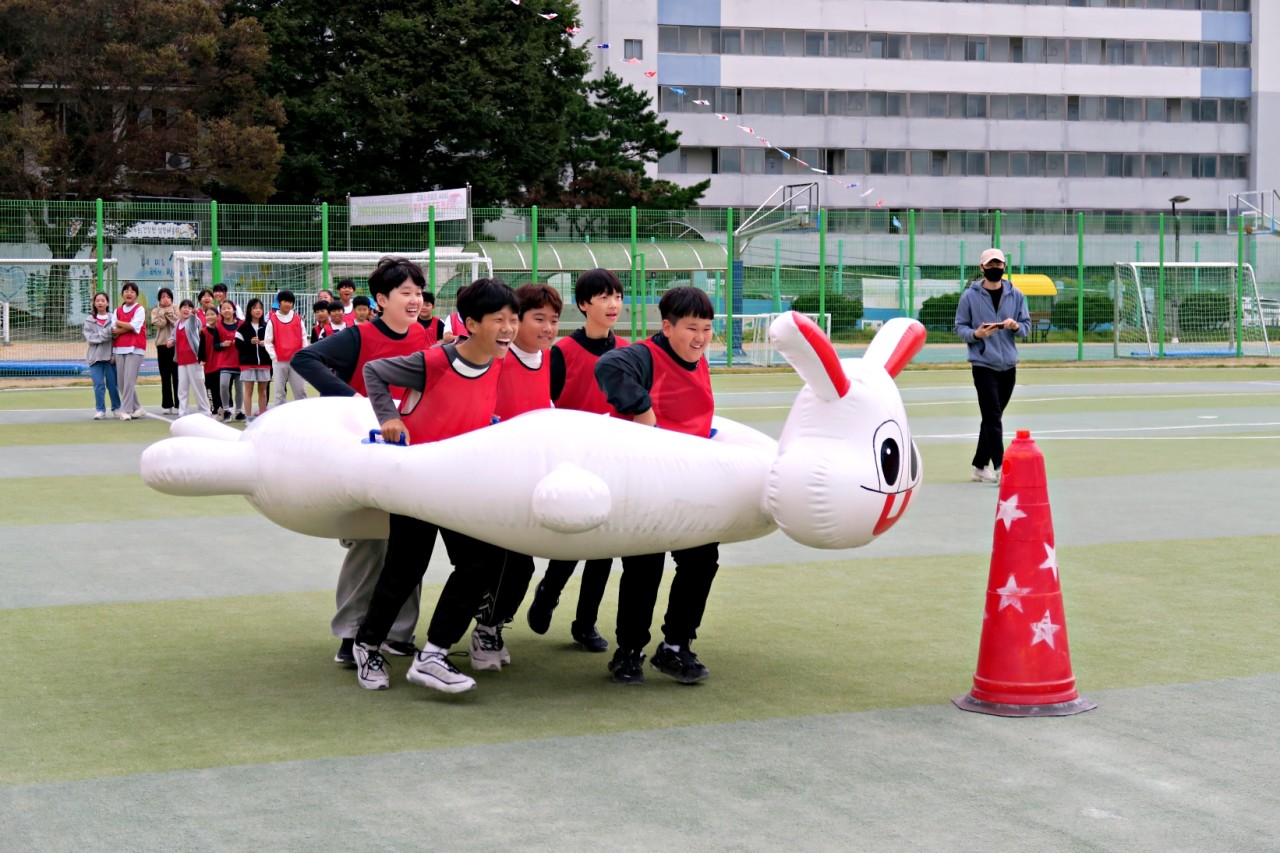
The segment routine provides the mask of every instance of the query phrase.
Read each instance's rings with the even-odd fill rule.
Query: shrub
[[[1097,329],[1100,325],[1112,323],[1114,319],[1114,302],[1110,297],[1099,294],[1084,293],[1083,306],[1083,329],[1087,331]],[[1053,326],[1062,329],[1075,330],[1077,325],[1077,300],[1073,298],[1064,298],[1055,303],[1051,313],[1051,322]]]
[[[919,318],[928,330],[953,330],[955,325],[955,318],[960,296],[960,292],[939,295],[925,300],[922,304]]]
[[[836,294],[828,294],[825,304],[826,312],[831,315],[832,334],[856,328],[863,314],[863,302],[857,298],[849,298]],[[819,297],[817,293],[801,295],[792,300],[791,307],[795,311],[816,316],[819,312]]]

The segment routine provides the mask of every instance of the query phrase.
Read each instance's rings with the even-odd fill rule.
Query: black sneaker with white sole
[[[559,597],[551,594],[541,582],[539,584],[535,591],[534,598],[527,611],[526,617],[529,626],[536,634],[545,634],[549,629],[554,611],[559,602]]]
[[[652,667],[682,684],[696,684],[708,678],[710,674],[706,666],[701,663],[691,649],[684,645],[678,652],[668,648],[661,644],[649,662]]]
[[[408,657],[415,656],[419,650],[412,641],[404,641],[386,640],[380,645],[380,650],[384,655],[388,655],[402,657]]]

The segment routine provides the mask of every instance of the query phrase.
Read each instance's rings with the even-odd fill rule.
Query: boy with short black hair
[[[369,278],[369,290],[384,312],[378,320],[339,331],[298,352],[293,359],[293,368],[323,396],[366,395],[364,366],[374,360],[418,353],[425,348],[425,334],[416,319],[421,306],[421,292],[426,280],[419,266],[403,258],[384,257]],[[336,611],[330,626],[334,636],[342,640],[334,661],[347,666],[355,666],[352,643],[369,603],[386,555],[387,539],[343,540],[347,550],[336,588]],[[385,648],[392,654],[408,655],[415,651],[412,640],[418,617],[418,594],[408,595],[392,616]]]
[[[411,445],[443,440],[489,425],[496,405],[503,359],[515,335],[518,304],[512,290],[499,280],[480,279],[460,290],[458,304],[468,326],[466,339],[407,356],[376,361],[365,366],[366,385],[386,442],[395,443],[403,436]],[[438,528],[454,568],[443,588],[428,629],[427,640],[407,673],[408,681],[452,694],[471,690],[476,682],[448,662],[448,649],[463,637],[485,591],[489,568],[502,559],[504,550],[449,529]],[[410,592],[420,584],[432,552],[422,544],[433,542],[436,525],[412,517],[393,515],[386,561],[356,639],[357,680],[362,688],[378,690],[389,687],[388,667],[379,649],[394,615]],[[392,386],[406,389],[398,410],[391,394]]]
[[[563,301],[556,289],[544,284],[526,284],[515,290],[519,311],[519,322],[499,379],[494,414],[498,420],[508,420],[528,412],[551,407],[550,380],[551,349],[556,341]],[[487,588],[471,639],[470,656],[472,667],[478,670],[499,670],[511,661],[502,636],[503,627],[511,621],[525,596],[534,570],[533,557],[507,550],[504,561],[492,566]]]
[[[329,332],[329,300],[316,300],[313,305],[313,319],[314,323],[311,335],[311,342],[314,343],[328,336]]]
[[[272,378],[273,384],[273,406],[285,404],[287,392],[291,389],[295,400],[307,398],[304,379],[293,370],[291,362],[294,355],[307,345],[307,341],[301,316],[293,310],[297,298],[291,290],[283,289],[277,293],[276,301],[279,308],[270,312],[264,345],[275,367]]]
[[[368,322],[372,320],[372,312],[370,300],[367,296],[361,294],[354,297],[352,300],[353,311],[352,312],[354,323],[357,324]]]
[[[346,327],[355,325],[357,321],[354,315],[354,296],[356,289],[354,281],[350,279],[341,279],[337,285],[338,297],[337,301],[340,309],[341,319],[341,325]],[[339,321],[334,317],[334,311],[331,303],[330,310],[330,320],[337,326]]]
[[[444,321],[434,316],[435,300],[434,294],[428,290],[423,292],[423,310],[419,317],[419,321],[427,332],[428,345],[433,346],[444,340],[445,326]]]
[[[179,320],[174,330],[175,359],[178,371],[178,391],[177,400],[178,416],[182,417],[189,413],[189,406],[194,402],[196,410],[206,415],[212,415],[208,395],[202,386],[204,374],[200,361],[204,326],[191,299],[183,299],[179,306]]]
[[[350,322],[348,323],[349,314],[345,312],[341,302],[334,300],[329,303],[328,308],[328,334],[333,335],[349,327],[355,327],[353,315]]]
[[[595,370],[599,385],[611,404],[639,424],[655,426],[702,438],[710,438],[714,401],[705,355],[712,336],[713,307],[706,293],[695,287],[678,287],[664,293],[659,304],[663,331],[638,344],[602,356]],[[685,684],[698,683],[710,674],[691,649],[718,566],[718,542],[671,552],[676,568],[662,628],[664,639],[651,660],[651,666]],[[614,683],[642,685],[644,678],[642,666],[665,559],[664,553],[624,557],[619,592],[617,631],[618,648],[609,666]]]
[[[611,270],[599,268],[581,273],[575,285],[575,301],[586,320],[585,325],[568,336],[557,341],[551,352],[551,395],[556,407],[626,417],[609,405],[596,381],[594,369],[599,358],[608,352],[627,345],[627,340],[614,334],[613,329],[620,314],[624,295],[622,284]],[[575,622],[571,626],[571,635],[577,647],[592,652],[605,652],[609,645],[596,628],[599,607],[612,566],[612,559],[587,560],[582,571]],[[528,625],[537,633],[546,634],[563,589],[577,566],[576,560],[551,560],[527,612]]]

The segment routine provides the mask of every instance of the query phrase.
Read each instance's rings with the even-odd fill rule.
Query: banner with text
[[[351,225],[380,225],[428,222],[430,208],[434,206],[436,221],[459,220],[467,218],[468,192],[466,188],[390,195],[355,197],[349,198],[349,220]]]

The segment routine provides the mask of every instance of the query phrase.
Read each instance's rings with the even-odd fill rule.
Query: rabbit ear
[[[891,377],[896,378],[905,367],[924,346],[927,334],[925,327],[917,321],[909,318],[898,317],[887,321],[877,333],[863,356],[863,361],[882,365]]]
[[[834,401],[842,397],[849,391],[851,384],[830,341],[818,326],[808,316],[792,311],[778,316],[770,326],[769,333],[772,343],[786,358],[805,382],[821,400]]]

